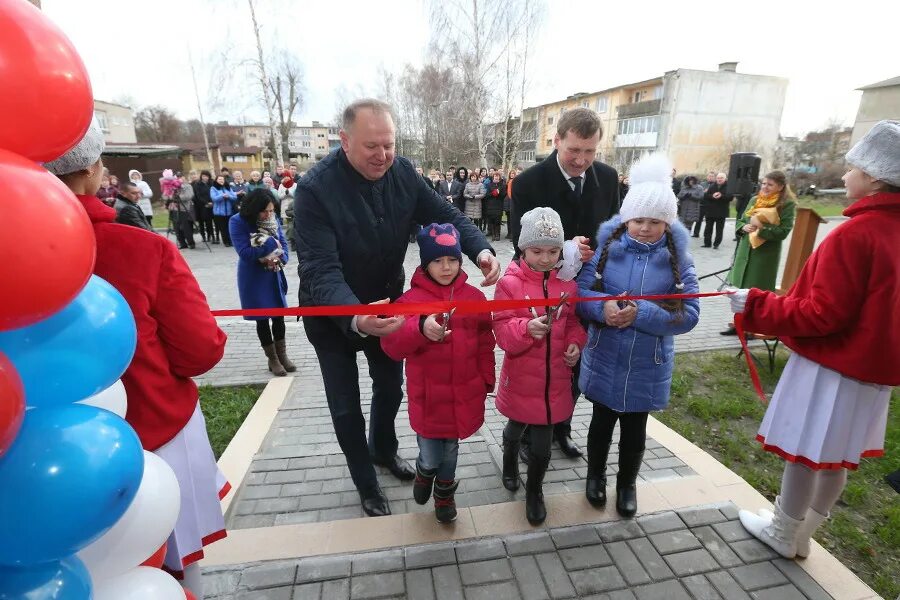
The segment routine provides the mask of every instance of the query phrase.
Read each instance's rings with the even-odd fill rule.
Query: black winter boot
[[[529,464],[531,457],[531,450],[530,427],[526,427],[523,432],[520,440],[519,455],[522,462],[527,465]]]
[[[427,503],[432,494],[432,489],[436,473],[436,469],[430,470],[423,470],[416,460],[416,474],[413,486],[413,494],[415,502],[421,506]]]
[[[539,457],[532,454],[528,465],[527,476],[525,487],[526,491],[526,517],[531,525],[540,525],[546,518],[546,507],[544,501],[542,490],[542,485],[544,477],[550,461],[550,457]]]
[[[617,474],[617,495],[616,508],[618,513],[625,518],[632,518],[637,513],[636,481],[642,462],[644,450],[636,452],[623,452],[620,448],[619,459],[619,470]]]
[[[610,443],[604,441],[596,444],[596,448],[591,444],[589,438],[588,451],[588,468],[586,480],[585,494],[588,501],[595,507],[603,507],[606,503],[606,486],[607,482],[606,475],[607,460],[610,446]]]
[[[438,521],[445,524],[453,522],[457,517],[457,511],[454,496],[459,483],[458,481],[449,481],[435,480],[433,495],[435,507],[435,515]]]
[[[502,482],[504,487],[510,491],[516,491],[519,487],[519,464],[518,466],[520,444],[519,440],[511,440],[503,436],[503,467]]]

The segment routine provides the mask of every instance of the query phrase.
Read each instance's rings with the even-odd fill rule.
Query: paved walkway
[[[631,521],[617,521],[452,542],[410,546],[380,551],[236,565],[205,570],[206,596],[221,600],[326,600],[392,598],[416,600],[491,600],[587,598],[597,600],[688,600],[692,599],[821,600],[832,598],[795,562],[782,559],[747,533],[737,519],[737,507],[727,504],[643,516]]]
[[[253,323],[234,318],[220,319],[220,324],[229,336],[225,357],[216,368],[196,380],[201,384],[230,385],[267,382],[271,377],[266,368],[265,358],[260,348]],[[237,256],[233,249],[214,245],[211,253],[200,243],[195,250],[182,251],[207,296],[212,308],[240,308],[236,284]],[[700,321],[692,332],[676,337],[676,351],[680,352],[740,347],[737,338],[718,335],[731,318],[727,300],[714,298],[702,301]],[[691,238],[691,246],[698,275],[704,275],[724,269],[730,266],[735,247],[731,237],[727,235],[719,250],[701,248],[701,239]],[[287,341],[292,356],[306,356],[304,349],[308,345],[302,333],[302,325],[289,319]],[[289,302],[296,306],[298,281],[294,257],[286,271],[289,285]],[[505,240],[493,244],[504,269],[512,257],[512,243]],[[419,263],[417,245],[411,245],[405,263],[408,277]],[[464,267],[474,285],[478,285],[482,278],[479,270],[466,258]],[[701,281],[701,291],[715,291],[721,282],[715,276]],[[832,220],[819,227],[818,241],[824,238],[840,221]],[[493,298],[494,287],[483,288],[488,298]],[[782,254],[782,268],[790,238],[787,239]],[[726,223],[726,233],[733,229],[733,219]]]

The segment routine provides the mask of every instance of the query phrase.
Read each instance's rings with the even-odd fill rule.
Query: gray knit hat
[[[900,121],[882,120],[874,125],[870,131],[846,154],[846,162],[859,169],[874,178],[894,186],[900,186]]]
[[[564,244],[564,233],[560,217],[557,212],[550,208],[544,207],[538,207],[525,213],[521,218],[521,229],[518,242],[519,249],[523,250],[529,247],[540,246],[554,246],[562,248]]]
[[[81,141],[74,147],[62,156],[50,162],[44,164],[45,168],[55,175],[65,175],[85,169],[96,163],[105,149],[105,143],[104,136],[95,119],[93,119],[90,126]]]

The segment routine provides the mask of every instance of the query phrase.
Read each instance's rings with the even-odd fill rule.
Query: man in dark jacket
[[[344,111],[340,147],[316,164],[297,185],[294,226],[299,258],[300,306],[326,306],[388,303],[402,295],[405,279],[403,266],[411,224],[453,223],[460,232],[465,254],[479,265],[485,276],[483,287],[497,282],[501,266],[484,236],[469,220],[426,184],[407,159],[394,156],[395,128],[388,104],[368,98],[354,102]],[[388,502],[378,483],[373,463],[383,466],[400,479],[413,479],[416,473],[399,456],[394,421],[402,399],[402,363],[391,360],[381,349],[379,338],[397,330],[403,324],[403,317],[384,318],[374,315],[353,317],[306,317],[303,321],[309,339],[317,353],[335,431],[366,514],[376,516],[391,514]],[[366,354],[373,388],[368,441],[361,406],[356,355],[360,350]]]
[[[722,241],[725,221],[729,214],[731,199],[726,193],[727,183],[727,177],[725,173],[717,173],[715,182],[710,185],[704,195],[706,225],[703,233],[704,237],[703,247],[712,247],[717,250]],[[713,230],[715,226],[715,238],[713,241]]]
[[[127,181],[120,184],[120,188],[115,201],[114,208],[116,212],[116,222],[122,224],[128,225],[152,231],[151,227],[147,222],[141,209],[137,204],[141,197],[141,191],[132,181]]]
[[[510,224],[515,248],[515,257],[519,256],[518,243],[521,216],[531,209],[542,206],[552,208],[560,215],[565,237],[578,242],[584,264],[591,259],[596,248],[595,237],[600,224],[618,212],[619,203],[618,175],[614,168],[594,159],[603,133],[599,117],[591,109],[577,108],[566,112],[559,120],[554,140],[555,150],[547,159],[523,172],[513,180]],[[581,452],[571,439],[571,420],[556,425],[554,435],[564,453],[571,457],[581,456]],[[581,392],[577,389],[578,371],[576,367],[573,379],[573,398],[577,399]],[[523,438],[522,456],[527,455],[528,438]]]

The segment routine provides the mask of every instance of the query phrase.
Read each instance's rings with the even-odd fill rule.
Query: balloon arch
[[[96,252],[93,228],[84,209],[69,189],[39,164],[58,158],[79,142],[93,119],[93,96],[87,71],[75,48],[62,31],[26,0],[4,0],[0,5],[0,78],[16,85],[0,97],[0,217],[0,222],[40,228],[41,236],[18,237],[11,226],[0,239],[3,261],[0,267],[0,507],[0,599],[15,598],[71,600],[180,600],[191,596],[161,567],[168,538],[178,517],[180,494],[174,473],[159,457],[143,450],[137,435],[124,419],[127,401],[121,379],[137,346],[135,322],[125,299],[109,284],[92,274]]]

